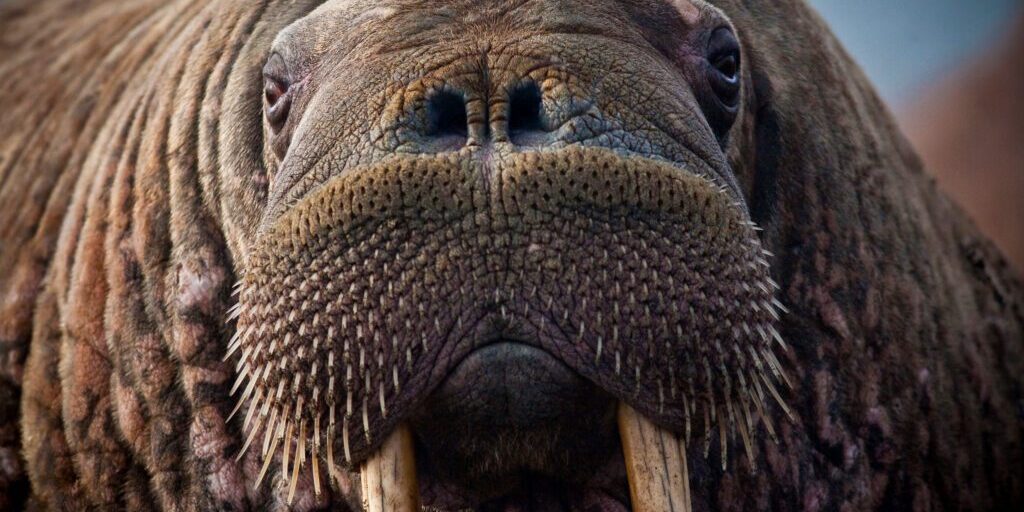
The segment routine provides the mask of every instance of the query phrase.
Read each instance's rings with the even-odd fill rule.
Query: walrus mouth
[[[623,460],[628,480],[628,500],[609,488],[571,489],[557,482],[553,488],[530,487],[474,509],[490,511],[544,510],[602,512],[640,512],[691,511],[691,502],[685,443],[678,435],[656,426],[629,406],[621,403],[617,417],[623,452]],[[362,465],[361,474],[363,508],[367,511],[421,511],[420,484],[417,478],[416,459],[412,432],[405,424],[393,432],[378,451]],[[467,510],[467,508],[440,508],[435,501],[429,510]]]
[[[276,459],[293,496],[299,472],[311,471],[314,491],[320,493],[324,476],[336,481],[340,466],[362,472],[362,496],[367,510],[418,510],[419,493],[411,417],[468,355],[495,337],[528,340],[617,401],[617,429],[628,479],[631,510],[689,510],[686,444],[702,436],[705,458],[714,437],[724,470],[730,442],[741,443],[751,465],[754,461],[752,437],[759,423],[774,437],[765,409],[773,399],[786,411],[777,388],[787,380],[773,350],[784,345],[774,327],[779,307],[754,225],[736,196],[717,183],[709,169],[681,169],[677,165],[602,149],[573,146],[490,161],[467,151],[447,156],[399,156],[366,169],[355,168],[297,196],[284,213],[266,224],[239,288],[238,324],[228,355],[237,353],[239,409],[246,405],[244,454],[259,438],[264,457],[260,481]]]

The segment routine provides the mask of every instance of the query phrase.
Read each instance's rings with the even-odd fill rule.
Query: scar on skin
[[[700,8],[691,0],[673,0],[672,2],[679,12],[687,24],[695,24],[698,22],[700,15]]]

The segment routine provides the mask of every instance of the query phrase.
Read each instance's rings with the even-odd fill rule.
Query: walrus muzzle
[[[636,510],[659,510],[673,494],[648,502],[661,479],[685,480],[684,450],[693,426],[703,426],[706,454],[715,425],[725,466],[728,436],[739,437],[752,460],[751,432],[769,400],[779,400],[778,388],[785,378],[773,350],[783,344],[773,326],[778,314],[764,251],[739,199],[707,172],[599,148],[570,147],[500,159],[471,148],[443,156],[398,157],[370,167],[349,169],[295,201],[282,216],[267,223],[241,283],[237,331],[231,350],[242,353],[238,361],[240,404],[248,404],[246,450],[259,438],[268,465],[279,451],[295,475],[305,462],[324,458],[333,475],[336,458],[347,468],[363,467],[365,500],[415,500],[414,434],[404,424],[468,355],[498,340],[514,339],[552,355],[567,368],[622,403],[618,420]]]

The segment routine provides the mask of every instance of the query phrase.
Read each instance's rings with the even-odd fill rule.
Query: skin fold
[[[6,111],[0,158],[0,510],[359,510],[359,467],[400,423],[464,426],[452,412],[434,423],[422,411],[446,411],[446,391],[488,419],[487,400],[457,368],[485,345],[511,340],[524,345],[539,382],[549,378],[567,392],[553,403],[593,391],[597,409],[619,400],[686,439],[693,510],[1005,510],[1024,499],[1024,287],[998,251],[936,187],[868,82],[816,14],[801,1],[683,0],[520,1],[15,1],[0,4],[0,56]],[[275,450],[259,485],[269,424],[302,432],[323,458],[330,442],[338,471],[315,493],[311,465],[296,473],[295,496]],[[710,78],[708,47],[721,29],[739,44],[738,90],[730,100]],[[423,495],[445,505],[467,498],[438,484]],[[585,481],[600,481],[606,468],[596,460],[578,470]],[[432,450],[457,453],[442,432]],[[606,442],[576,451],[613,452]]]

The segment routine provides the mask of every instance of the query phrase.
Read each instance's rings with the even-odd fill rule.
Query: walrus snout
[[[354,466],[367,458],[454,370],[454,365],[490,337],[528,340],[607,393],[675,433],[710,429],[757,413],[768,400],[776,400],[783,375],[772,348],[781,341],[773,326],[777,315],[767,261],[746,212],[725,187],[719,186],[700,168],[690,169],[605,148],[569,147],[520,153],[516,158],[487,161],[472,150],[428,156],[398,157],[341,174],[300,200],[264,232],[240,290],[238,336],[231,349],[241,353],[241,399],[254,402],[247,427],[256,431],[294,423],[319,424],[326,443],[336,443],[338,460]]]

